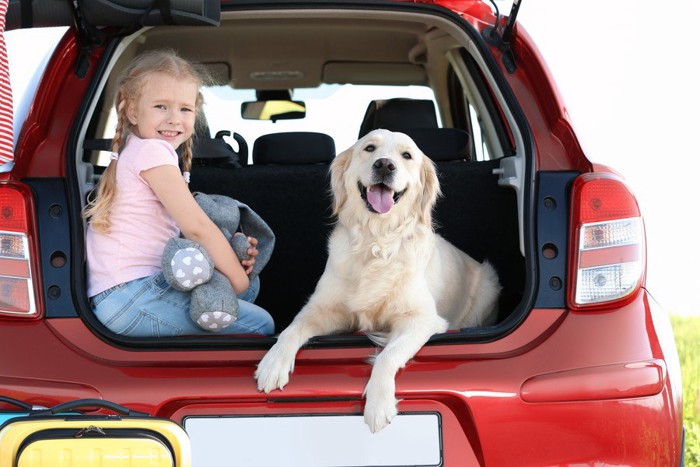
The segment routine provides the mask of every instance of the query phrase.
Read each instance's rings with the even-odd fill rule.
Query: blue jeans
[[[204,330],[191,320],[189,315],[190,293],[174,289],[167,283],[162,272],[154,275],[123,283],[99,293],[90,299],[95,315],[107,328],[118,334],[133,337],[163,337],[202,334],[258,334],[269,335],[274,333],[274,321],[267,311],[252,303],[257,297],[260,285],[259,278],[251,281],[249,288],[238,296],[240,310],[238,318],[233,324],[215,333]]]

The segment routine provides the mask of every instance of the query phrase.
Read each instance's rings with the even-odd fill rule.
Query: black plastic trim
[[[65,179],[60,178],[27,178],[22,181],[30,187],[34,196],[36,222],[42,280],[42,290],[46,317],[77,317],[72,294],[71,274],[66,273],[72,269],[72,263],[75,262],[70,234],[71,230],[70,226],[75,223],[70,211],[66,193]]]
[[[679,465],[680,467],[684,467],[685,463],[685,456],[686,434],[686,430],[684,426],[682,432],[682,437],[680,449],[680,461]]]
[[[567,276],[569,207],[571,185],[579,172],[538,172],[537,216],[537,232],[539,285],[535,307],[540,308],[564,308],[566,304]]]

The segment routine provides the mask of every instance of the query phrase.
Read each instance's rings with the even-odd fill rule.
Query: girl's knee
[[[251,333],[265,335],[270,335],[274,333],[275,327],[274,321],[271,315],[265,310],[256,306],[254,310],[247,310],[250,314],[245,321],[245,323],[241,323],[250,329]]]
[[[260,328],[259,333],[265,335],[270,335],[274,334],[275,330],[275,325],[274,321],[272,317],[269,313],[266,312],[266,318]]]
[[[252,303],[239,300],[240,308],[238,321],[233,325],[240,328],[242,333],[269,335],[274,333],[275,325],[272,316],[264,309]]]

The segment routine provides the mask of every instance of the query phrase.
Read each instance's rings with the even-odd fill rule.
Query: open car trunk
[[[91,101],[75,128],[75,157],[69,161],[80,201],[74,205],[83,207],[106,164],[114,125],[113,105],[116,77],[134,56],[148,50],[167,47],[203,64],[211,76],[210,90],[213,96],[234,95],[223,111],[229,121],[223,125],[205,105],[206,131],[198,135],[190,186],[192,191],[230,196],[250,206],[273,228],[277,239],[272,258],[261,274],[261,290],[256,303],[274,315],[277,333],[285,329],[312,293],[328,259],[326,245],[333,223],[329,185],[329,164],[333,157],[369,129],[381,127],[413,135],[419,146],[435,162],[443,194],[434,211],[436,232],[479,261],[488,260],[496,269],[502,286],[497,325],[450,334],[448,338],[466,341],[492,338],[512,330],[530,308],[531,286],[528,232],[530,225],[527,207],[534,186],[527,182],[532,156],[526,127],[518,127],[518,111],[498,84],[503,78],[491,71],[495,66],[481,35],[446,9],[429,5],[411,4],[372,9],[357,9],[343,2],[318,3],[318,9],[298,8],[266,10],[264,6],[235,2],[222,12],[219,27],[171,26],[122,31],[109,34],[94,79]],[[325,87],[341,88],[370,86],[393,90],[382,100],[429,101],[437,117],[428,118],[421,112],[406,111],[387,119],[367,120],[371,112],[350,121],[343,106],[336,106],[321,128],[312,118],[314,110],[309,100],[305,120],[268,122],[261,134],[244,133],[240,92],[255,96],[286,90],[297,92]],[[107,339],[129,346],[266,346],[270,340],[211,336],[192,338],[128,339],[112,334],[95,319],[85,296],[80,307],[84,320]],[[288,132],[328,135],[336,142],[318,158],[302,155],[321,151],[310,138],[290,139],[287,146],[277,144],[260,150],[260,136]],[[348,335],[317,339],[325,342],[366,344],[365,336]],[[408,91],[416,86],[429,91],[431,98],[413,99]],[[361,106],[370,109],[377,96],[369,93]],[[77,267],[75,280],[85,282],[84,268]],[[237,139],[223,138],[235,132]]]

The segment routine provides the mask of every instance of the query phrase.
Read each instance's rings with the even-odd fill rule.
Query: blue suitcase
[[[0,403],[14,406],[18,408],[14,410],[0,410],[0,428],[4,425],[6,421],[11,420],[11,419],[28,415],[33,412],[41,410],[46,410],[46,407],[38,406],[33,406],[22,401],[12,398],[4,396],[0,396]]]

